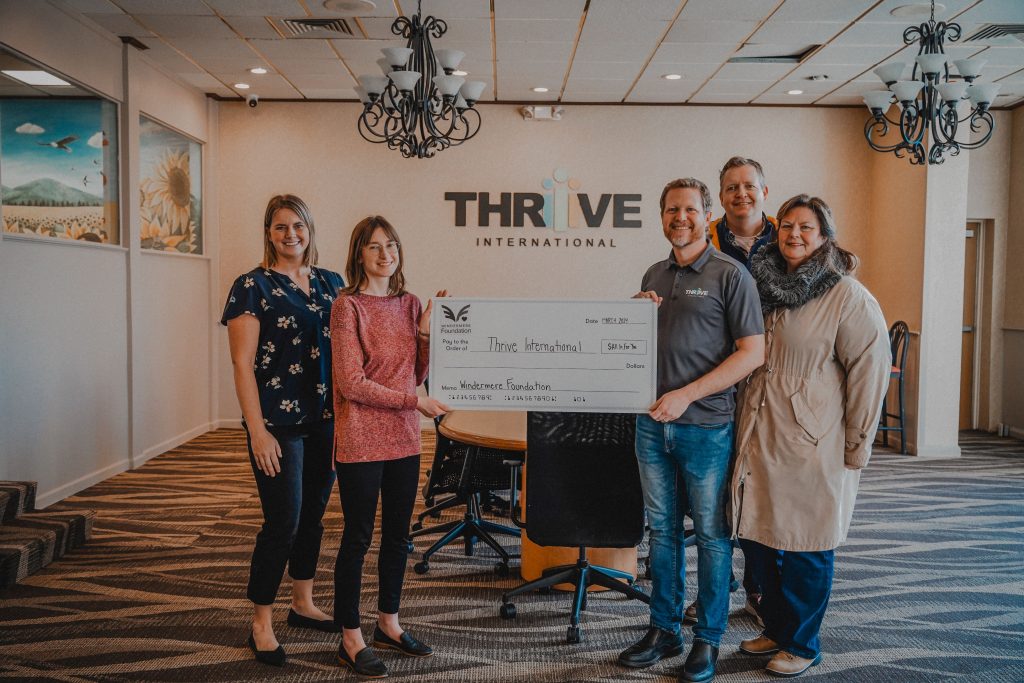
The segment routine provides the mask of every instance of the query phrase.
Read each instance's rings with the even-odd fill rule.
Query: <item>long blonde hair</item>
[[[318,254],[315,242],[315,229],[312,214],[307,204],[297,196],[289,194],[284,194],[272,197],[266,206],[264,221],[264,252],[263,267],[268,268],[273,267],[278,262],[278,255],[270,238],[270,229],[275,213],[281,209],[288,209],[293,211],[305,225],[308,233],[308,243],[303,255],[302,265],[308,267],[318,264]]]

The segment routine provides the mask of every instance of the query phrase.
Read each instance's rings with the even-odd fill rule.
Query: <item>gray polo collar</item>
[[[674,250],[671,250],[668,258],[666,261],[666,269],[678,268],[676,269],[689,268],[700,274],[713,253],[718,251],[710,240],[708,240],[706,248],[694,262],[685,266],[680,266],[675,259]]]

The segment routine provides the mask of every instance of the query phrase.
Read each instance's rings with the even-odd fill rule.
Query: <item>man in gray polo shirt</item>
[[[652,585],[650,629],[641,640],[621,653],[618,660],[625,666],[642,667],[682,652],[681,629],[685,590],[684,515],[689,509],[694,521],[698,551],[698,617],[692,646],[679,678],[686,681],[708,681],[714,676],[719,644],[727,624],[732,547],[724,506],[727,498],[728,471],[733,449],[734,385],[764,362],[764,327],[755,282],[741,264],[717,250],[707,239],[712,197],[704,183],[691,177],[668,182],[660,198],[663,231],[673,248],[668,258],[651,266],[644,276],[639,296],[658,302],[658,398],[646,414],[637,417],[636,450],[651,532],[650,545]]]

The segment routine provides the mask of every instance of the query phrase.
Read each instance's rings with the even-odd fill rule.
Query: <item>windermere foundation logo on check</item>
[[[615,248],[616,229],[641,229],[641,194],[609,193],[590,193],[583,191],[582,182],[563,167],[557,167],[551,175],[540,182],[542,192],[499,192],[496,197],[490,192],[445,192],[445,200],[453,203],[455,228],[464,228],[475,218],[476,227],[483,229],[498,227],[501,233],[475,236],[475,247],[584,248]]]

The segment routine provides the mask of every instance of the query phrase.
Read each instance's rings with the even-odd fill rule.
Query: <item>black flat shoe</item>
[[[388,676],[388,671],[386,665],[376,655],[370,647],[365,647],[358,652],[354,660],[348,656],[343,643],[339,647],[337,657],[340,664],[349,668],[354,672],[359,675],[370,678],[384,678]]]
[[[633,668],[641,668],[650,666],[665,658],[677,656],[682,653],[683,640],[681,634],[673,634],[656,627],[650,627],[642,639],[622,652],[618,657],[618,661],[621,665]]]
[[[280,644],[275,650],[258,650],[253,636],[251,633],[248,639],[248,645],[254,654],[256,660],[265,664],[281,667],[286,663],[286,652]]]
[[[342,629],[330,619],[324,620],[320,620],[304,616],[299,614],[290,608],[287,620],[289,626],[300,628],[306,628],[329,633],[339,633]]]
[[[719,648],[702,641],[695,641],[692,646],[679,677],[679,681],[696,682],[709,681],[714,677]]]
[[[419,657],[426,657],[432,655],[433,651],[431,647],[419,641],[411,635],[408,631],[404,631],[398,641],[389,637],[376,625],[373,636],[373,645],[376,647],[388,648],[397,650],[408,656]]]

